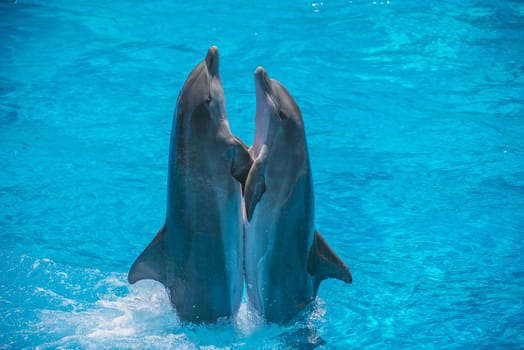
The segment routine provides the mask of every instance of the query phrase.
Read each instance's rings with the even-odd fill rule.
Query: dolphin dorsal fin
[[[343,281],[347,283],[352,283],[352,275],[347,266],[328,244],[318,231],[315,231],[313,243],[310,252],[308,262],[308,272],[312,275],[316,277],[317,285],[325,279],[330,278],[335,278]]]
[[[166,229],[164,224],[153,240],[140,255],[133,264],[128,274],[128,279],[129,283],[133,284],[139,280],[148,279],[159,281],[165,285],[165,233]]]

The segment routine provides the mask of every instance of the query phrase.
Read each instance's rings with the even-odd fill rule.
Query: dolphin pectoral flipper
[[[240,182],[242,186],[242,190],[244,193],[244,190],[249,172],[251,167],[253,163],[253,160],[249,152],[248,148],[238,137],[234,137],[233,154],[232,164],[231,171],[232,176]]]
[[[252,220],[251,219],[257,203],[259,202],[266,188],[265,182],[264,171],[264,163],[257,161],[253,163],[246,182],[245,192],[244,196],[246,212],[248,221]]]
[[[128,274],[128,281],[132,284],[140,280],[147,279],[155,280],[164,284],[165,286],[165,233],[166,229],[164,225],[159,231],[153,240],[134,262]]]
[[[333,250],[328,244],[318,231],[315,231],[314,241],[310,251],[308,262],[308,271],[311,275],[315,276],[318,284],[325,279],[330,278],[335,278],[343,281],[347,283],[352,283],[352,276],[348,267]]]

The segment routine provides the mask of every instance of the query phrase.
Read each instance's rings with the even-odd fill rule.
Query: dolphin
[[[168,292],[171,301],[181,320],[197,323],[214,323],[220,318],[234,315],[239,309],[243,292],[243,208],[241,186],[245,181],[252,162],[247,146],[231,133],[226,115],[223,88],[219,74],[219,60],[218,49],[214,46],[209,48],[206,58],[194,68],[185,82],[178,98],[172,127],[168,167],[167,204],[165,223],[152,241],[138,257],[129,271],[128,279],[131,284],[143,279],[151,279],[162,283]]]
[[[352,276],[346,264],[338,257],[314,226],[314,196],[311,169],[303,121],[299,108],[291,95],[281,83],[269,77],[263,67],[258,67],[255,72],[256,102],[255,137],[250,153],[254,160],[246,181],[245,190],[245,205],[247,220],[245,224],[245,271],[246,291],[249,305],[270,322],[284,324],[289,322],[315,298],[320,284],[325,278],[336,278],[351,284]]]

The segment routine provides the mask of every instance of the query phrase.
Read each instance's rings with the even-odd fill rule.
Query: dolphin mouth
[[[256,68],[254,75],[255,80],[256,102],[255,131],[255,137],[253,145],[250,151],[253,157],[256,158],[260,152],[262,145],[266,142],[268,135],[270,112],[269,101],[271,94],[271,86],[269,78],[264,68],[260,66]]]
[[[267,73],[264,69],[263,67],[259,66],[255,71],[255,82],[257,94],[257,100],[258,98],[258,94],[259,90],[264,92],[268,95],[271,91],[269,77]]]
[[[271,84],[270,79],[267,73],[263,67],[259,66],[255,71],[255,79],[256,101],[256,107],[257,117],[260,113],[264,112],[265,116],[263,117],[269,118],[268,112],[269,108],[269,104],[271,99]]]
[[[208,71],[211,76],[218,76],[219,74],[219,59],[218,48],[215,46],[211,46],[208,50],[205,60],[205,63]]]

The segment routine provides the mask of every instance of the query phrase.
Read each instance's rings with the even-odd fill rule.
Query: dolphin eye
[[[281,120],[285,119],[287,116],[281,111],[279,111],[278,115]]]
[[[205,99],[205,103],[208,105],[210,105],[212,99],[210,93]]]

